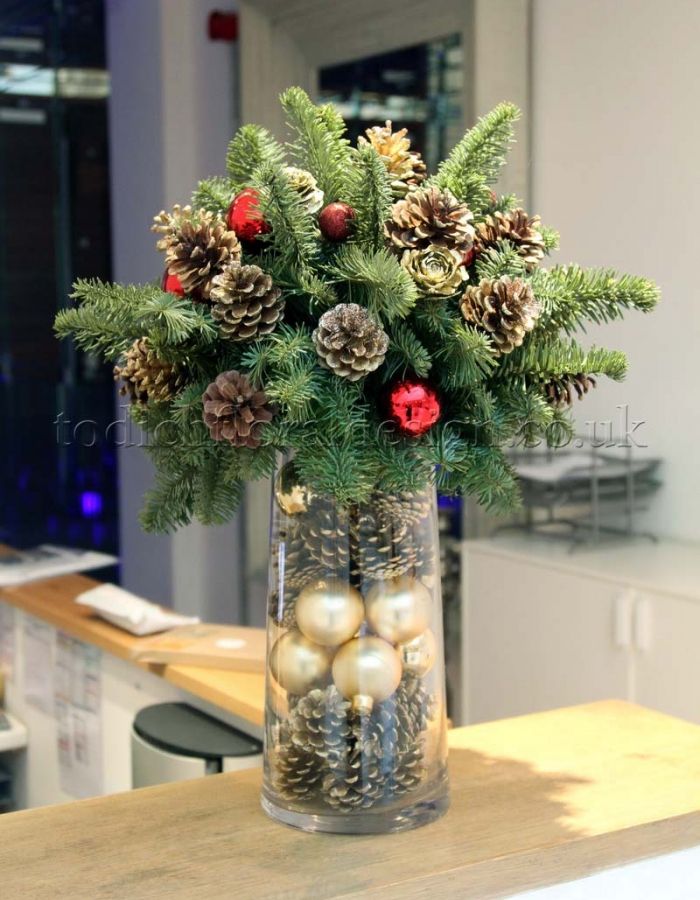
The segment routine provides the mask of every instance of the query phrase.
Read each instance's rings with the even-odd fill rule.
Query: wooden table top
[[[92,644],[113,655],[137,665],[131,658],[131,652],[141,639],[130,634],[102,620],[87,608],[75,603],[76,596],[100,583],[95,580],[81,575],[67,575],[29,583],[21,586],[0,588],[0,599],[50,624],[75,637]],[[177,665],[166,666],[142,664],[143,667],[189,692],[258,726],[262,726],[264,709],[264,675]]]
[[[3,896],[51,900],[63,896],[76,900],[180,900],[332,898],[477,898],[481,900],[576,878],[608,867],[700,843],[700,727],[623,702],[609,701],[457,729],[450,734],[452,805],[447,815],[429,826],[396,835],[359,837],[307,834],[270,822],[259,808],[260,772],[233,773],[0,817],[0,882]]]

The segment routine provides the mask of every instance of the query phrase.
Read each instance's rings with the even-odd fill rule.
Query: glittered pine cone
[[[526,334],[532,330],[541,311],[540,305],[534,295],[530,284],[522,279],[504,276],[495,280],[483,279],[478,286],[468,287],[461,301],[461,310],[466,321],[484,330],[491,335],[500,354],[506,354],[522,344]]]
[[[185,293],[198,300],[209,300],[213,278],[223,270],[224,266],[239,263],[241,255],[241,247],[236,234],[228,228],[227,224],[212,213],[202,210],[194,212],[190,206],[181,207],[175,204],[172,214],[162,211],[154,218],[153,231],[159,232],[164,236],[156,242],[158,249],[165,252],[165,262],[169,274],[177,276]]]
[[[474,249],[477,255],[500,242],[506,240],[512,244],[523,259],[528,270],[535,269],[545,255],[544,243],[540,228],[539,216],[531,217],[521,208],[506,212],[496,211],[486,216],[484,220],[476,225],[476,233],[474,243]]]
[[[451,296],[461,289],[468,273],[462,264],[463,257],[461,253],[438,245],[433,244],[423,249],[405,250],[401,257],[401,264],[408,272],[416,284],[421,294],[429,296]]]
[[[223,271],[213,278],[210,295],[212,316],[218,323],[221,336],[234,341],[251,340],[272,332],[281,318],[284,310],[284,301],[281,296],[281,290],[273,285],[272,278],[256,265],[247,265],[239,266],[235,264],[226,266]]]
[[[595,378],[584,373],[568,374],[552,378],[544,384],[544,391],[549,403],[556,408],[565,408],[571,406],[575,399],[581,399],[591,389],[597,387]]]
[[[119,393],[129,397],[132,403],[144,405],[150,401],[156,403],[169,401],[179,392],[186,381],[179,366],[160,360],[149,344],[148,339],[144,337],[136,340],[126,353],[122,364],[115,366],[113,371],[115,380],[123,382]]]
[[[384,361],[389,342],[388,336],[365,308],[353,303],[341,303],[329,310],[321,316],[317,327],[313,333],[313,338],[321,365],[331,370],[336,374],[351,381],[357,381],[378,368]]]
[[[420,154],[411,150],[406,127],[393,133],[391,120],[387,120],[385,125],[368,128],[365,133],[366,137],[360,136],[358,140],[358,147],[372,146],[380,156],[390,177],[392,190],[396,198],[404,197],[411,190],[419,186],[426,178],[426,166]]]
[[[323,205],[324,201],[324,192],[319,188],[315,178],[311,173],[303,169],[291,166],[285,166],[284,171],[289,184],[299,195],[308,212],[315,213],[319,211]]]
[[[471,249],[474,236],[474,229],[471,223],[473,216],[467,205],[458,201],[450,191],[431,187],[414,190],[393,205],[390,218],[384,225],[385,237],[391,249],[400,254],[405,250],[425,249],[432,245],[439,245],[463,255]]]
[[[214,440],[227,440],[234,446],[254,449],[260,445],[260,436],[263,426],[273,419],[273,410],[267,399],[264,391],[255,389],[246,375],[233,370],[219,374],[203,393],[203,419]]]

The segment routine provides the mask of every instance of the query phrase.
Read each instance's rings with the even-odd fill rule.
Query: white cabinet
[[[647,545],[634,551],[623,548],[570,554],[559,544],[521,538],[517,540],[466,543],[463,559],[462,723],[475,722],[608,698],[623,698],[700,723],[700,553]]]

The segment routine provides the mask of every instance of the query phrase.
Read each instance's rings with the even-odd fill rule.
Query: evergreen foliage
[[[509,444],[560,444],[570,438],[572,426],[566,412],[550,404],[544,387],[550,379],[592,375],[621,379],[627,370],[624,354],[596,347],[585,349],[571,335],[587,324],[618,320],[628,310],[650,311],[658,299],[657,287],[643,278],[569,265],[533,269],[516,245],[504,239],[462,264],[469,277],[448,296],[427,296],[385,236],[384,224],[392,215],[392,183],[385,160],[372,146],[350,147],[341,116],[330,106],[316,107],[302,91],[293,87],[281,97],[292,134],[286,149],[261,127],[246,124],[232,140],[227,153],[227,174],[199,182],[191,203],[224,221],[233,196],[245,188],[257,190],[260,210],[271,230],[243,248],[242,264],[259,266],[284,293],[285,319],[270,333],[239,341],[222,339],[208,299],[165,293],[158,284],[113,285],[94,280],[76,282],[72,307],[57,314],[57,336],[71,337],[83,348],[118,362],[137,339],[145,337],[160,359],[175,364],[186,374],[185,385],[171,401],[131,406],[131,415],[148,437],[147,451],[156,465],[156,483],[146,496],[141,520],[146,530],[162,532],[182,526],[195,517],[208,525],[228,521],[239,505],[246,482],[271,476],[279,451],[292,450],[302,479],[347,505],[369,498],[374,490],[415,491],[433,481],[441,491],[471,494],[490,509],[505,510],[517,503],[518,485],[504,449]],[[457,145],[426,185],[450,192],[471,210],[476,224],[496,208],[505,214],[519,206],[515,197],[492,195],[519,113],[512,104],[503,103],[477,123]],[[351,382],[320,365],[313,334],[322,313],[340,303],[365,306],[389,339],[384,362],[362,381]],[[478,322],[465,321],[459,303],[466,287],[505,276],[527,280],[539,305],[539,315],[520,347],[503,354],[492,334]],[[259,446],[235,446],[227,440],[214,440],[202,417],[202,395],[218,374],[232,370],[243,372],[274,408],[274,418],[261,429]],[[443,416],[421,437],[407,437],[386,420],[385,397],[393,384],[406,377],[426,379],[438,391]],[[285,167],[290,164],[309,170],[328,202],[341,200],[355,211],[351,239],[335,244],[321,237],[317,216],[292,185]],[[558,233],[542,226],[542,247],[547,254],[558,248]]]

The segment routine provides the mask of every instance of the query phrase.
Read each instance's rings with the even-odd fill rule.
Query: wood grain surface
[[[108,653],[137,665],[131,658],[133,648],[148,638],[138,638],[98,618],[91,610],[74,602],[77,595],[98,585],[97,581],[82,575],[68,575],[0,589],[0,599],[40,619],[73,636],[96,646]],[[264,698],[264,674],[216,670],[192,666],[141,664],[144,668],[199,697],[258,726],[263,724]]]
[[[462,728],[450,733],[452,806],[446,817],[426,827],[397,835],[356,837],[305,834],[269,821],[259,809],[260,772],[235,773],[0,817],[0,868],[3,898],[114,900],[205,900],[224,898],[388,898],[394,900],[500,897],[535,886],[557,883],[640,858],[700,843],[700,727],[616,700]]]

